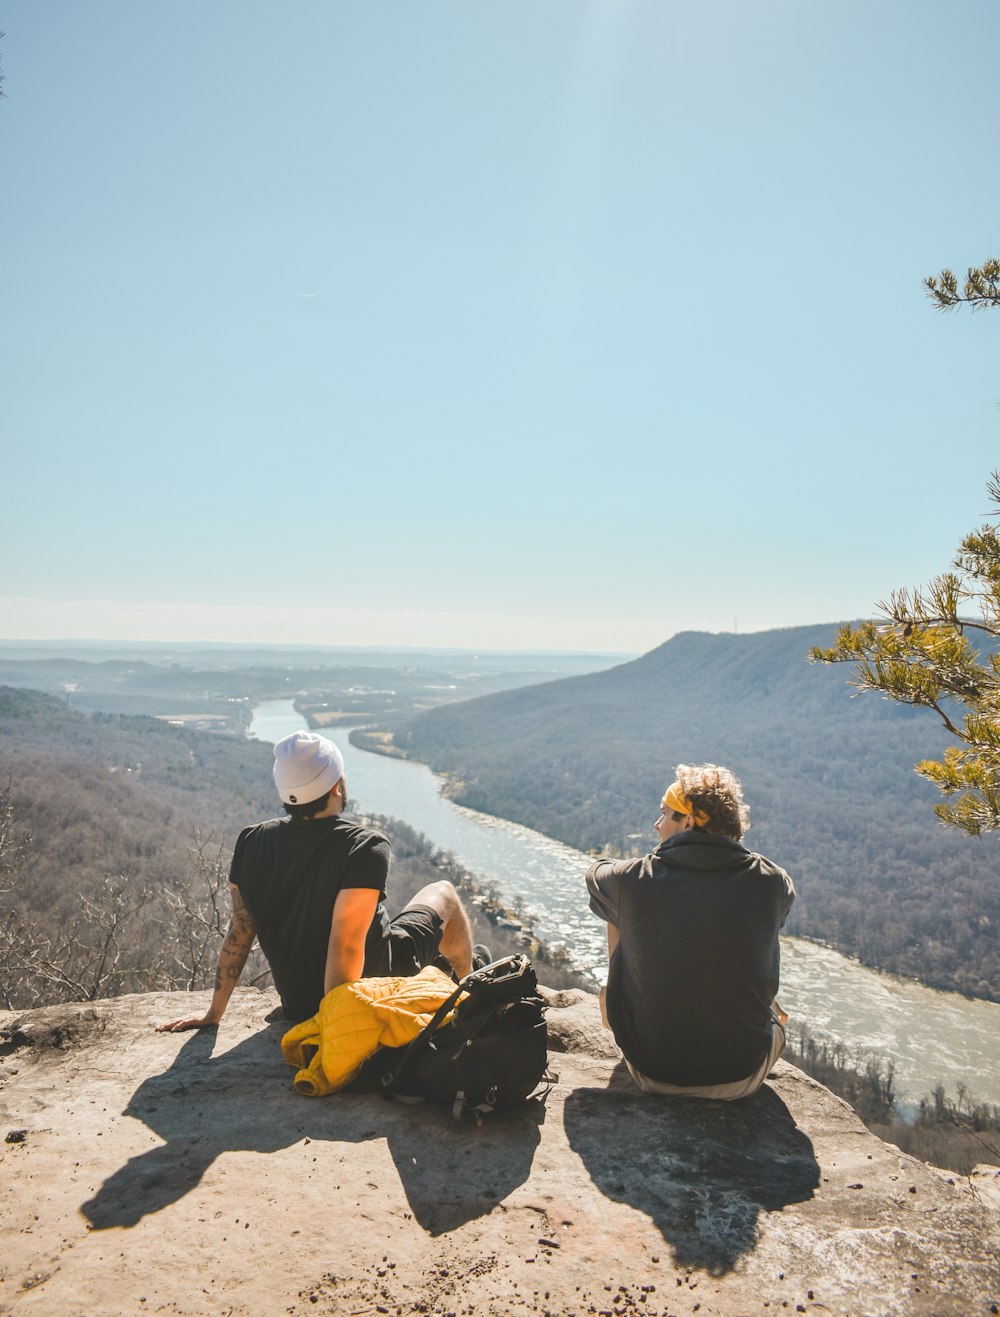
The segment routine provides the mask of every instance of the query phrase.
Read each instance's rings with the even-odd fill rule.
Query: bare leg
[[[436,911],[442,919],[440,950],[451,964],[460,979],[472,972],[472,937],[469,919],[459,896],[453,884],[445,879],[421,888],[408,903],[407,908],[416,905],[428,906]]]

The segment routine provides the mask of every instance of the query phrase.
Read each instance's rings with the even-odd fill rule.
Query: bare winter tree
[[[219,950],[228,928],[231,912],[228,877],[228,857],[223,843],[215,844],[213,838],[196,833],[191,851],[192,867],[189,883],[176,889],[165,889],[162,894],[163,914],[156,918],[162,934],[164,986],[194,990],[211,987]],[[255,946],[242,975],[242,982],[247,985],[265,986],[270,983],[270,973],[259,947]]]
[[[173,884],[154,885],[135,867],[109,873],[74,892],[71,914],[57,914],[29,902],[33,836],[19,824],[12,780],[0,790],[0,1005],[7,1009],[22,1009],[69,1000],[93,1000],[134,991],[205,988],[212,985],[218,952],[229,924],[228,859],[224,846],[196,833],[191,852],[191,869]],[[255,947],[242,978],[245,984],[264,986],[270,983],[269,970],[260,950]]]

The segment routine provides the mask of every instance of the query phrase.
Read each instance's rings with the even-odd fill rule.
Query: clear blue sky
[[[2,207],[0,634],[6,636],[646,650],[681,629],[747,630],[862,616],[894,586],[918,584],[947,566],[960,536],[983,519],[987,474],[1000,463],[1000,312],[937,314],[924,297],[922,276],[1000,255],[1000,80],[995,75],[1000,9],[994,0],[343,0],[177,0],[169,5],[120,0],[10,0],[0,6]]]

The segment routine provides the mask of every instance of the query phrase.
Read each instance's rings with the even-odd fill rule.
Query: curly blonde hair
[[[739,841],[750,826],[750,809],[744,801],[741,784],[730,769],[713,764],[693,766],[681,764],[676,766],[675,775],[682,792],[689,800],[695,813],[702,812],[708,815],[708,822],[701,827],[703,831]]]

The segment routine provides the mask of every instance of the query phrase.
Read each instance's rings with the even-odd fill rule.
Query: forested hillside
[[[852,700],[848,668],[809,665],[808,647],[833,643],[834,625],[735,635],[682,633],[645,656],[607,671],[493,695],[428,712],[397,733],[397,744],[452,777],[452,798],[468,806],[514,819],[582,849],[617,849],[632,853],[650,848],[659,801],[676,763],[716,761],[731,766],[743,782],[753,819],[747,842],[789,869],[799,890],[789,930],[828,942],[869,964],[913,976],[935,985],[1000,1000],[1000,884],[996,836],[975,839],[941,828],[930,809],[937,792],[912,771],[916,760],[939,752],[946,736],[933,716],[869,697]]]
[[[237,831],[251,822],[281,814],[271,775],[271,745],[170,726],[154,718],[72,711],[49,694],[0,686],[0,1007],[15,1008],[166,988],[203,989],[212,984],[217,953],[229,919],[228,870]],[[402,822],[376,819],[394,844],[388,903],[394,913],[424,884],[446,876],[462,888],[471,908],[478,937],[500,954],[521,948],[493,924],[505,911],[447,856]],[[532,951],[553,987],[580,981],[558,953],[536,946]],[[262,985],[270,981],[266,964],[255,950],[242,981]]]

